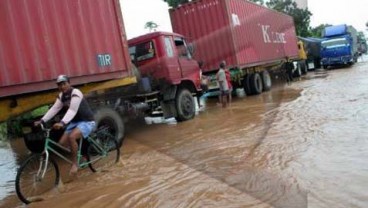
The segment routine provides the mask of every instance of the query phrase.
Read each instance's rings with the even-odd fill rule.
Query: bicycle
[[[73,163],[60,150],[67,152],[71,151],[67,148],[62,146],[50,138],[50,134],[51,128],[46,128],[41,123],[41,128],[44,134],[44,147],[42,153],[33,153],[24,161],[18,170],[17,173],[15,182],[16,192],[19,199],[26,204],[31,203],[36,198],[42,194],[45,193],[58,185],[60,176],[59,168],[54,158],[50,156],[50,152],[69,163]],[[118,143],[110,133],[108,127],[103,127],[94,132],[86,138],[79,139],[79,145],[77,157],[78,168],[83,168],[88,166],[92,172],[100,171],[119,161],[120,149]],[[86,161],[82,161],[85,157]]]

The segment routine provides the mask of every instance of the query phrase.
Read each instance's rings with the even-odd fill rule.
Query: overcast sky
[[[311,18],[311,26],[314,27],[324,23],[333,24],[347,24],[352,25],[359,31],[365,30],[366,36],[367,34],[365,23],[368,22],[368,0],[308,0],[308,8],[314,14]],[[158,30],[163,31],[172,31],[167,4],[162,0],[120,0],[122,6],[122,10],[125,23],[125,28],[129,39],[130,38],[134,37],[147,33],[149,29],[144,29],[145,22],[152,21],[159,25]]]
[[[311,22],[311,26],[317,26],[324,23],[335,24],[343,24],[345,23],[353,26],[359,31],[367,30],[365,25],[368,21],[368,0],[308,0],[308,8],[312,13]]]
[[[168,7],[167,3],[162,0],[119,0],[122,7],[122,11],[124,20],[125,28],[128,38],[129,39],[149,32],[149,30],[144,28],[147,21],[152,21],[159,25],[158,30],[163,31],[167,31],[171,32],[172,30],[170,19],[168,11]]]

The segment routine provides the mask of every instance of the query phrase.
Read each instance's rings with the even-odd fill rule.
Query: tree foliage
[[[189,0],[164,0],[162,1],[167,2],[170,7],[174,8],[178,7],[181,3],[182,4],[189,2]]]
[[[289,15],[293,17],[296,29],[296,32],[298,36],[306,37],[311,35],[310,28],[310,18],[312,14],[308,9],[306,9],[298,8],[296,2],[295,2],[291,0],[270,0],[270,1],[266,3],[267,7],[268,7],[275,10]]]
[[[358,35],[358,42],[362,42],[366,43],[366,39],[365,35],[363,31],[359,31],[357,37]]]
[[[313,37],[322,37],[322,33],[324,29],[325,28],[333,25],[329,24],[322,24],[314,28],[311,28],[310,31],[311,34],[309,34]]]
[[[249,1],[262,5],[264,5],[264,0],[249,0]]]
[[[149,29],[150,33],[151,32],[156,30],[158,26],[155,22],[151,21],[150,21],[146,22],[146,23],[144,27],[145,29]]]

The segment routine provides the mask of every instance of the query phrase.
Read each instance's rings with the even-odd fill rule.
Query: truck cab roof
[[[128,39],[128,44],[131,45],[132,45],[149,40],[155,39],[156,37],[161,36],[165,36],[163,35],[169,36],[184,37],[184,36],[177,33],[168,32],[158,31],[156,32],[154,32],[146,34],[133,38],[129,40]]]

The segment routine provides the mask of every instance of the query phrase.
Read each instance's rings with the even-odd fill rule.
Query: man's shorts
[[[96,124],[95,121],[80,121],[78,122],[72,122],[69,124],[68,125],[65,131],[65,133],[69,133],[68,134],[75,128],[77,128],[81,131],[83,138],[87,138],[91,133],[94,129]]]

